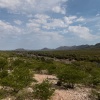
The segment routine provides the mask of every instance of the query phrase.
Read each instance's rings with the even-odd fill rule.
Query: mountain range
[[[98,43],[94,45],[87,45],[89,44],[84,45],[74,46],[61,46],[55,49],[44,48],[40,50],[46,51],[51,50],[73,50],[86,49],[100,49],[100,43]]]
[[[84,45],[74,46],[61,46],[57,48],[53,49],[47,48],[40,49],[39,51],[44,51],[57,50],[75,50],[88,49],[100,49],[100,43],[98,43],[94,45],[87,45],[89,44]],[[15,50],[18,51],[29,51],[31,50],[27,50],[22,48],[18,48],[18,49]]]

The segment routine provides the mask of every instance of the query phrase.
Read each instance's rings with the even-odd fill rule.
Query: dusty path
[[[77,88],[73,90],[57,90],[59,89],[55,90],[55,91],[54,95],[51,100],[90,100],[88,97],[88,95],[90,91],[90,89],[86,88]],[[51,75],[47,75],[35,74],[35,79],[40,83],[44,80],[48,78],[48,80],[49,78],[51,82],[56,83],[57,79],[56,81],[57,78],[55,76]]]

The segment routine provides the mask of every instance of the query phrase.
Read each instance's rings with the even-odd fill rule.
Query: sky
[[[40,49],[45,47],[50,48],[56,48],[60,46],[69,46],[76,45],[91,44],[89,45],[95,44],[100,42],[100,0],[0,0],[0,50],[12,50],[18,48],[30,49],[35,50]]]

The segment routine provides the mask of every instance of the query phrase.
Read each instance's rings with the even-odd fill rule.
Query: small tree
[[[50,99],[50,98],[54,92],[54,89],[51,88],[51,84],[47,81],[46,80],[44,81],[40,84],[37,84],[35,85],[33,94],[35,99],[43,100],[47,100]]]

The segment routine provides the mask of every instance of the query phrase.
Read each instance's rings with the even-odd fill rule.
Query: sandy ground
[[[74,90],[76,91],[72,90],[57,90],[56,89],[55,94],[52,98],[52,100],[89,100],[88,95],[88,94],[84,88],[85,91],[83,93],[82,89],[80,93],[79,90]]]
[[[91,100],[88,98],[89,92],[90,94],[90,90],[91,89],[82,87],[80,88],[78,87],[74,89],[63,90],[65,89],[56,89],[53,96],[52,96],[51,100]],[[34,77],[38,82],[39,83],[43,82],[43,80],[47,79],[51,82],[55,84],[57,83],[57,79],[56,76],[51,75],[47,75],[35,74]],[[15,98],[13,97],[8,97],[4,99],[1,100],[15,100]]]
[[[85,88],[77,88],[73,90],[68,89],[70,90],[62,90],[56,89],[54,94],[52,98],[50,99],[53,100],[90,100],[88,97],[90,90],[91,89]],[[48,79],[55,84],[57,81],[57,80],[56,76],[50,75],[45,75],[35,74],[35,76],[34,76],[36,80],[37,80],[40,84],[43,80]]]
[[[45,75],[39,74],[35,74],[34,77],[38,82],[38,83],[42,83],[43,81],[47,79],[51,82],[56,84],[57,80],[56,76],[50,75]]]

